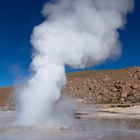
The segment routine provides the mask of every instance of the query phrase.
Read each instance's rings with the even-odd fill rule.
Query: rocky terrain
[[[14,97],[12,93],[13,89],[12,87],[4,88],[0,88],[0,140],[6,140],[13,139],[11,140],[19,139],[21,140],[26,138],[31,140],[36,139],[36,140],[45,139],[43,140],[49,139],[54,140],[69,139],[73,140],[78,139],[85,140],[110,140],[114,139],[116,140],[120,139],[127,140],[140,140],[140,135],[139,131],[140,127],[140,104],[131,104],[140,102],[140,67],[134,67],[136,68],[131,68],[119,70],[86,71],[75,73],[71,73],[67,75],[68,79],[68,82],[63,91],[63,95],[68,95],[74,97],[74,99],[82,101],[87,104],[76,104],[73,116],[69,121],[70,125],[62,126],[61,125],[53,128],[43,127],[46,125],[40,126],[21,126],[13,124],[13,119],[15,119],[15,110],[13,107],[13,97]]]
[[[132,103],[140,103],[140,67],[132,67],[134,68],[130,68],[118,70],[112,70],[90,71],[86,71],[75,73],[68,74],[68,82],[64,90],[64,93],[66,93],[78,99],[82,99],[82,101],[89,104],[96,103],[104,104],[105,103],[119,104]]]
[[[99,70],[85,71],[74,73],[67,74],[68,81],[63,91],[63,94],[68,95],[77,99],[87,104],[123,104],[136,103],[140,103],[140,67],[133,67],[131,68],[124,69],[118,70]],[[10,87],[7,88],[1,88],[0,91],[0,106],[11,106],[12,102],[12,98],[10,93],[14,90]]]

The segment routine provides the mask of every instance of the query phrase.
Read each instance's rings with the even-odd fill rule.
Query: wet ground
[[[96,119],[91,117],[87,117],[75,118],[72,123],[73,123],[70,128],[61,128],[63,127],[50,129],[43,127],[26,127],[16,126],[11,123],[13,118],[14,112],[10,111],[0,111],[0,140],[140,140],[140,122],[135,120],[114,120],[108,119],[110,120],[102,119]]]

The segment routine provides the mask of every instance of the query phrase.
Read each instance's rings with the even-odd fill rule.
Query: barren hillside
[[[67,74],[68,81],[62,93],[73,97],[79,99],[81,99],[83,102],[91,104],[92,103],[140,103],[140,67],[134,67],[125,69],[117,70],[97,70],[85,71]],[[11,100],[10,93],[12,92],[13,88],[9,87],[5,88],[1,88],[0,91],[0,106],[8,105]]]
[[[64,93],[66,93],[74,97],[82,99],[84,102],[89,103],[139,103],[140,101],[140,67],[134,67],[125,69],[117,70],[108,70],[86,71],[75,73],[68,74],[68,82],[64,90]]]
[[[12,92],[13,88],[11,87],[7,87],[3,88],[0,88],[0,106],[5,106],[9,104],[10,100],[10,93]]]

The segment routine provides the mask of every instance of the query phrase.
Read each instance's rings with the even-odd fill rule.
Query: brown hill
[[[140,103],[140,67],[134,67],[130,68],[117,70],[97,70],[85,71],[67,74],[68,81],[63,91],[63,94],[69,95],[75,98],[80,99],[84,102],[87,103]],[[11,98],[10,93],[12,92],[13,88],[9,87],[5,88],[1,88],[0,91],[0,106],[8,105],[10,101],[11,103]]]
[[[10,98],[10,94],[13,90],[13,88],[11,87],[6,87],[4,88],[0,88],[0,106],[7,106],[9,103],[11,99]]]
[[[117,70],[108,70],[86,71],[75,73],[68,74],[68,82],[64,90],[64,93],[66,93],[76,98],[81,99],[85,102],[88,103],[139,103],[140,101],[140,67],[134,67],[125,69]]]

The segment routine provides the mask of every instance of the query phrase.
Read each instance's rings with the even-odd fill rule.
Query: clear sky
[[[0,87],[11,85],[13,85],[15,82],[29,74],[29,65],[31,61],[31,52],[32,48],[30,44],[30,36],[32,32],[33,27],[43,21],[43,18],[40,12],[46,0],[0,0]],[[129,14],[128,18],[128,22],[124,29],[120,31],[120,39],[122,43],[122,54],[120,58],[118,60],[114,61],[109,61],[104,64],[95,67],[90,69],[115,69],[127,67],[132,66],[140,66],[140,0],[135,0],[135,9],[133,13]],[[68,68],[66,68],[66,71],[69,72],[74,71],[74,69]]]

